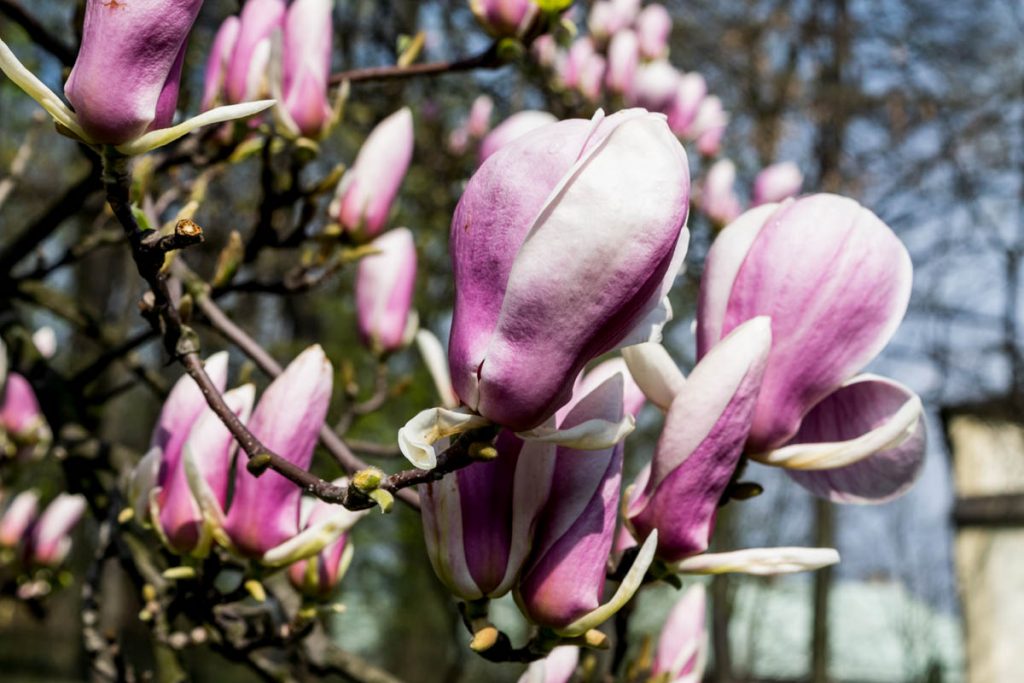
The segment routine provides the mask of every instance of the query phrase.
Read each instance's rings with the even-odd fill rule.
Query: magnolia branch
[[[476,55],[458,60],[418,64],[359,68],[341,72],[332,75],[330,79],[331,84],[377,81],[396,80],[424,76],[429,76],[480,69],[493,69],[501,67],[504,63],[499,54],[499,44],[495,41],[484,51]]]
[[[419,484],[434,481],[481,458],[482,445],[489,445],[496,433],[494,426],[465,433],[439,456],[437,468],[431,470],[409,469],[387,476],[374,468],[370,468],[352,453],[336,433],[324,424],[320,435],[322,442],[353,475],[353,485],[338,486],[303,469],[268,448],[250,431],[227,405],[221,393],[203,367],[197,335],[184,321],[170,294],[164,264],[167,253],[202,242],[202,229],[190,221],[180,221],[173,235],[165,236],[141,230],[129,201],[130,176],[126,158],[108,152],[104,160],[103,180],[108,202],[126,234],[138,272],[150,287],[149,300],[143,314],[161,335],[166,349],[184,368],[200,389],[208,405],[231,433],[249,459],[247,467],[256,477],[270,469],[282,475],[313,496],[355,510],[368,509],[377,505],[386,506],[374,492],[381,491],[398,496],[413,506],[418,506],[418,496],[410,488]],[[283,370],[279,364],[220,309],[209,296],[209,286],[197,279],[182,262],[173,267],[188,281],[198,307],[216,329],[245,352],[268,374],[276,378]]]

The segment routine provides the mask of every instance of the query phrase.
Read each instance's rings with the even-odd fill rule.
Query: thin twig
[[[350,70],[333,74],[330,79],[330,84],[339,84],[346,81],[351,83],[373,81],[397,80],[422,76],[430,76],[479,69],[494,69],[505,65],[498,54],[498,44],[496,41],[480,54],[458,60],[400,66],[396,65],[391,66],[369,67]]]

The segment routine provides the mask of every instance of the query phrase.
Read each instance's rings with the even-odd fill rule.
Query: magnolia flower
[[[61,493],[45,509],[33,528],[29,545],[31,560],[36,564],[53,567],[60,564],[67,555],[71,547],[70,531],[80,520],[86,509],[86,501],[83,496]]]
[[[548,656],[543,659],[532,662],[517,683],[569,683],[577,667],[579,659],[579,648],[575,646],[559,646],[554,648]]]
[[[270,93],[268,78],[270,67],[274,33],[283,28],[286,11],[284,0],[247,0],[241,11],[238,35],[226,65],[225,80],[226,101],[233,103],[248,101]]]
[[[533,0],[469,0],[470,9],[481,25],[490,35],[497,37],[520,37],[526,34],[539,12],[539,5]]]
[[[332,366],[320,346],[312,346],[296,357],[263,393],[253,412],[248,424],[250,430],[265,446],[303,470],[308,470],[330,400],[333,378]],[[278,472],[269,470],[257,477],[248,470],[245,458],[237,458],[234,494],[222,526],[235,549],[245,556],[267,559],[265,553],[288,541],[293,541],[299,529],[301,489]],[[270,561],[277,561],[276,554]]]
[[[706,592],[703,584],[695,584],[684,593],[671,610],[659,635],[651,673],[654,680],[663,683],[700,683],[703,679],[708,649],[708,640],[706,630]]]
[[[675,93],[668,107],[667,115],[669,124],[674,133],[685,138],[692,138],[691,128],[697,116],[701,104],[707,93],[707,85],[702,75],[696,72],[691,72],[680,76]]]
[[[583,65],[579,78],[577,89],[584,98],[593,104],[601,100],[602,88],[607,68],[607,60],[601,54],[592,54]]]
[[[359,152],[353,165],[342,177],[329,211],[349,233],[361,240],[367,240],[381,232],[390,212],[392,204],[408,168],[413,150],[413,122],[411,110],[406,106],[385,119],[370,133]]]
[[[0,383],[2,390],[0,397],[0,456],[27,458],[43,455],[51,440],[52,435],[31,385],[25,377],[15,372],[8,373],[5,378],[0,367]],[[4,351],[0,345],[0,355]]]
[[[188,436],[162,486],[155,488],[151,495],[150,512],[153,525],[169,549],[177,553],[202,557],[207,554],[214,536],[221,529],[218,520],[205,516],[196,489],[208,500],[212,498],[222,510],[225,506],[233,473],[231,464],[237,450],[233,437],[221,420],[209,407],[205,407],[188,431]],[[243,423],[248,421],[255,395],[253,385],[245,385],[224,394],[224,401]]]
[[[631,598],[650,563],[657,540],[657,531],[652,534],[614,595],[608,602],[601,604],[608,562],[616,529],[623,445],[619,443],[603,450],[586,453],[559,446],[551,477],[551,489],[540,515],[531,551],[516,588],[516,600],[525,615],[534,623],[551,628],[565,635],[579,635],[601,624]],[[611,421],[622,419],[624,382],[621,375],[614,375],[578,401],[566,414],[559,426],[565,430],[594,418]]]
[[[25,538],[28,530],[38,514],[39,498],[38,493],[33,490],[27,490],[19,493],[9,504],[0,519],[0,546],[14,548]]]
[[[366,515],[367,511],[352,512],[338,505],[304,499],[306,509],[302,527],[306,532],[328,524],[333,524],[343,529],[341,535],[314,555],[290,565],[288,569],[289,580],[298,591],[310,598],[325,600],[332,596],[351,563],[354,547],[349,537],[349,531],[359,519]],[[339,480],[339,484],[346,484],[346,480]]]
[[[585,65],[596,52],[592,40],[588,37],[582,37],[573,42],[564,61],[561,65],[560,74],[561,81],[566,88],[577,88]]]
[[[668,40],[672,27],[672,20],[670,14],[663,5],[655,3],[647,6],[641,11],[636,21],[636,30],[639,40],[640,55],[646,59],[653,60],[664,56],[668,48]]]
[[[771,344],[771,326],[768,318],[759,317],[745,323],[716,345],[699,362],[671,402],[652,463],[638,478],[624,512],[638,539],[645,539],[654,529],[658,530],[658,556],[672,563],[707,549],[720,500],[736,469],[748,435]]]
[[[690,128],[690,136],[697,141],[698,151],[705,156],[715,156],[720,149],[722,137],[729,120],[728,114],[724,110],[720,99],[716,96],[709,96],[702,99]]]
[[[856,374],[881,351],[900,323],[910,297],[912,268],[906,249],[889,228],[872,213],[850,199],[824,194],[753,208],[724,229],[708,253],[698,304],[697,337],[698,357],[708,354],[720,339],[746,320],[763,315],[771,316],[773,342],[746,449],[751,457],[761,462],[802,471],[795,479],[816,493],[844,502],[887,500],[904,492],[919,472],[925,450],[921,400],[906,387],[881,377]]]
[[[703,182],[699,196],[699,204],[704,213],[719,227],[726,225],[738,217],[742,211],[740,201],[735,191],[736,167],[730,159],[720,159],[710,167]]]
[[[632,88],[639,60],[639,45],[637,34],[629,29],[616,33],[612,39],[608,50],[607,69],[605,76],[605,82],[608,89],[611,93],[622,95],[629,93]]]
[[[189,32],[202,4],[202,0],[186,0],[169,4],[156,0],[138,0],[130,4],[88,0],[80,52],[65,87],[65,94],[74,108],[74,112],[20,62],[6,44],[0,41],[0,68],[11,80],[40,104],[64,132],[90,145],[114,145],[122,154],[140,154],[170,142],[202,126],[250,116],[271,106],[273,102],[265,101],[215,109],[178,125],[171,126],[176,108],[180,77]]]
[[[665,60],[658,60],[638,66],[631,95],[632,104],[655,111],[668,111],[678,88],[680,80],[680,74],[674,67]]]
[[[466,406],[489,420],[519,431],[537,427],[569,400],[574,379],[590,359],[614,348],[657,338],[669,313],[664,298],[682,262],[688,237],[684,224],[688,206],[688,172],[685,154],[661,117],[639,110],[627,110],[606,118],[599,114],[593,121],[571,120],[540,128],[509,144],[487,160],[469,182],[452,220],[451,243],[456,293],[449,356],[454,388]]]
[[[416,252],[412,234],[407,228],[397,228],[382,235],[371,243],[379,252],[362,258],[359,263],[355,287],[358,328],[363,343],[377,353],[394,351],[405,345],[410,339],[410,330],[415,330],[416,322],[415,313],[410,314],[417,267]]]
[[[556,447],[552,444],[524,441],[504,430],[494,444],[499,456],[491,461],[475,463],[448,475],[438,481],[419,486],[425,540],[431,563],[437,576],[453,594],[464,600],[500,597],[510,590],[522,567],[531,546],[538,515],[547,498],[554,472]]]
[[[798,194],[803,182],[803,176],[796,164],[792,162],[783,162],[768,166],[760,171],[756,177],[753,185],[752,202],[753,206],[782,201]]]
[[[334,0],[294,0],[289,8],[284,22],[282,92],[280,112],[286,126],[292,133],[312,137],[320,136],[330,128],[336,116],[328,99],[328,93],[333,35],[332,11]]]
[[[602,44],[621,30],[629,26],[634,20],[639,12],[640,0],[599,0],[592,5],[588,20],[588,28],[592,36]]]
[[[472,105],[467,119],[466,126],[468,133],[472,138],[479,139],[486,135],[490,129],[490,122],[494,107],[493,99],[486,95],[479,95],[474,101]]]

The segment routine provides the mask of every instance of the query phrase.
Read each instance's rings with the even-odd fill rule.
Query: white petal
[[[662,344],[652,343],[644,343],[623,348],[621,353],[633,378],[648,399],[664,412],[681,389],[685,381],[685,377]]]
[[[560,635],[571,636],[581,635],[605,622],[628,602],[639,588],[648,569],[653,561],[657,543],[657,530],[654,530],[647,538],[636,557],[633,564],[609,601],[558,631]]]
[[[788,445],[765,454],[755,454],[750,457],[763,464],[801,470],[822,470],[838,468],[853,464],[880,451],[896,447],[913,436],[923,412],[923,406],[919,396],[913,395],[888,421],[857,438],[845,441],[825,443],[800,443]]]
[[[620,442],[635,430],[635,419],[627,414],[619,422],[597,419],[588,420],[568,429],[560,429],[544,425],[515,435],[526,441],[537,441],[582,450],[601,450],[609,448]]]
[[[433,380],[444,407],[449,408],[454,408],[458,406],[459,402],[452,385],[446,354],[439,339],[428,329],[421,328],[416,334],[416,342],[421,355]]]
[[[262,100],[257,101],[217,107],[169,128],[154,130],[143,135],[136,139],[117,146],[118,151],[127,155],[137,155],[145,153],[174,141],[201,127],[233,120],[246,118],[270,108],[275,104],[275,100]]]
[[[443,438],[452,436],[490,424],[486,418],[471,413],[441,408],[433,408],[422,411],[409,421],[398,431],[398,443],[403,454],[413,465],[422,469],[433,469],[437,463],[437,456],[433,444]]]
[[[352,511],[337,504],[337,512],[329,517],[305,529],[293,537],[264,553],[260,563],[270,567],[281,567],[312,556],[335,541],[352,527],[359,519],[368,514],[370,510]]]
[[[829,548],[780,547],[776,548],[752,548],[720,553],[705,553],[681,560],[675,567],[679,573],[701,574],[742,573],[763,576],[792,573],[813,570],[838,563],[840,559],[839,554],[835,549]]]
[[[86,143],[91,141],[79,124],[76,116],[66,104],[51,90],[20,62],[4,41],[0,40],[0,69],[21,89],[40,104],[55,121],[69,130]]]

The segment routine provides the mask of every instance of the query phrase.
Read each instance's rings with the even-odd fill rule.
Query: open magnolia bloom
[[[801,472],[794,479],[817,494],[841,502],[879,502],[901,495],[915,479],[923,461],[925,442],[921,400],[900,383],[870,375],[856,374],[882,350],[901,322],[910,296],[912,269],[907,251],[892,231],[872,213],[851,199],[822,194],[754,208],[725,228],[708,253],[698,304],[697,336],[698,358],[706,356],[718,341],[743,322],[757,316],[770,316],[773,341],[746,448],[751,459]]]
[[[627,493],[623,511],[629,528],[640,541],[658,529],[657,557],[680,573],[715,573],[736,572],[763,575],[809,570],[838,562],[838,554],[832,549],[804,548],[762,548],[724,553],[707,553],[720,502],[734,475],[747,440],[772,343],[770,320],[762,316],[741,324],[704,356],[684,383],[678,371],[666,373],[678,388],[667,410],[665,422],[651,465],[643,470]],[[663,396],[669,392],[654,369],[671,361],[653,345],[646,345],[629,355],[642,374],[641,387],[651,388],[650,395]],[[629,544],[620,539],[620,549]]]
[[[522,433],[538,427],[570,399],[573,382],[588,361],[617,347],[660,338],[660,328],[671,314],[665,297],[682,263],[688,237],[685,227],[689,184],[685,153],[661,116],[633,108],[605,117],[599,112],[592,121],[568,120],[538,128],[500,149],[471,177],[452,219],[451,248],[456,292],[449,355],[453,386],[466,407],[493,422]]]
[[[273,105],[273,101],[268,100],[216,108],[172,127],[188,35],[202,4],[201,0],[168,3],[157,0],[134,0],[129,8],[123,3],[88,0],[80,52],[65,87],[65,92],[73,110],[23,65],[4,42],[0,40],[0,70],[44,108],[62,132],[93,146],[111,145],[124,154],[141,154],[173,141],[202,126],[250,116]]]

